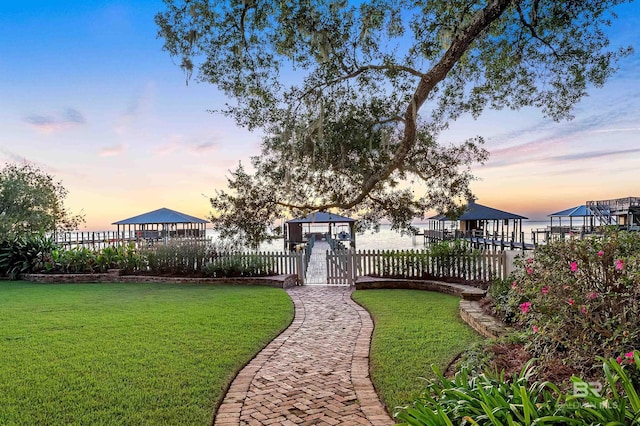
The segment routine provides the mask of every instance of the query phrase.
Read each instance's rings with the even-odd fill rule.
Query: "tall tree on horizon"
[[[60,181],[56,181],[52,175],[29,163],[19,164],[7,163],[0,171],[0,238],[7,239],[23,234],[44,233],[59,231],[76,230],[85,217],[81,214],[73,214],[65,207],[64,202],[68,192]]]
[[[472,180],[471,165],[487,160],[481,135],[453,145],[439,140],[442,130],[465,113],[477,118],[486,109],[535,107],[554,120],[571,119],[571,107],[586,94],[589,86],[601,86],[615,70],[616,60],[630,53],[630,48],[610,48],[605,29],[614,17],[613,8],[623,0],[439,0],[421,1],[399,0],[298,0],[290,1],[244,0],[217,1],[197,0],[165,0],[166,9],[155,17],[165,49],[180,60],[189,80],[195,71],[198,81],[214,84],[233,101],[222,110],[240,126],[263,131],[262,154],[252,158],[249,172],[241,165],[229,174],[227,190],[217,190],[212,202],[214,226],[225,236],[239,235],[252,245],[266,238],[268,225],[286,213],[297,215],[334,208],[363,218],[362,227],[376,226],[382,218],[388,218],[396,230],[409,227],[412,219],[430,209],[451,210],[472,195],[468,186]]]

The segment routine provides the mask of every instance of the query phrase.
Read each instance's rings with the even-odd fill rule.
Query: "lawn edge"
[[[300,299],[283,289],[290,299],[294,309],[293,315],[290,322],[272,339],[262,347],[243,365],[233,374],[233,377],[225,387],[223,394],[224,395],[215,406],[210,424],[215,425],[222,406],[228,403],[232,408],[239,398],[243,400],[253,379],[262,365],[268,361],[282,344],[301,326],[304,315],[304,305]],[[241,406],[240,408],[227,411],[225,414],[233,415],[233,419],[239,421]],[[271,348],[269,347],[277,341],[277,347]]]

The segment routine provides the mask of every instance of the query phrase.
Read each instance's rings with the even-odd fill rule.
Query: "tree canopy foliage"
[[[31,164],[26,163],[21,165],[13,164],[6,164],[0,172],[0,237],[9,238],[23,234],[52,232],[58,230],[74,230],[85,220],[81,214],[73,215],[63,204],[68,192],[60,181],[55,181],[54,177]]]
[[[336,209],[362,217],[364,225],[375,225],[384,216],[397,228],[407,227],[413,218],[430,209],[446,210],[470,195],[471,165],[487,159],[480,136],[455,144],[439,139],[450,122],[467,113],[477,118],[485,109],[536,107],[546,116],[556,120],[571,118],[571,107],[586,94],[589,86],[601,86],[615,70],[616,61],[630,50],[610,48],[605,30],[615,16],[611,11],[621,0],[362,0],[307,0],[283,1],[261,0],[165,0],[166,10],[155,16],[166,51],[179,59],[189,79],[195,70],[198,80],[214,84],[233,101],[222,111],[234,119],[238,125],[264,133],[261,155],[252,158],[251,172],[240,166],[228,176],[229,189],[218,191],[212,202],[215,223],[220,229],[245,232],[249,239],[265,237],[263,225],[285,213],[302,214],[315,210]]]

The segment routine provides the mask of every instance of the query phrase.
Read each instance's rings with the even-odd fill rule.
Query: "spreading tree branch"
[[[426,73],[421,77],[416,90],[404,114],[404,134],[396,149],[390,162],[378,172],[373,174],[365,181],[357,195],[347,202],[333,203],[293,205],[277,202],[282,206],[304,210],[324,210],[332,208],[345,209],[350,209],[361,203],[378,184],[386,179],[403,165],[410,150],[415,146],[417,133],[417,113],[437,84],[443,80],[472,44],[490,25],[500,17],[514,0],[493,0],[484,8],[476,12],[467,25],[457,34],[449,47],[437,63]],[[356,75],[366,71],[368,67],[362,67],[355,71]]]

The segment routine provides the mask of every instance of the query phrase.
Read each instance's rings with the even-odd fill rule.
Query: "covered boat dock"
[[[522,229],[522,220],[527,218],[517,214],[507,212],[479,204],[474,201],[469,201],[463,213],[459,215],[440,214],[429,218],[429,228],[424,233],[426,244],[437,241],[456,240],[464,240],[476,247],[490,248],[533,249],[533,244],[524,243],[524,233]]]
[[[293,250],[299,245],[306,244],[310,241],[327,241],[330,243],[338,242],[351,248],[356,248],[355,226],[357,221],[355,219],[324,211],[312,213],[303,218],[294,219],[287,221],[284,231],[284,250]]]
[[[204,239],[206,236],[206,226],[209,221],[166,208],[160,208],[160,209],[145,213],[126,219],[121,220],[113,223],[117,228],[118,235],[121,231],[125,234],[128,234],[130,239],[139,240],[152,240],[185,239]]]

